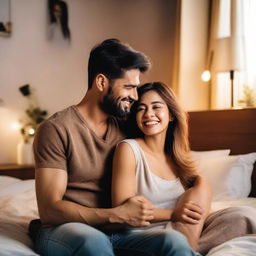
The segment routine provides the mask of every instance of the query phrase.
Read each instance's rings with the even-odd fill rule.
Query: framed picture
[[[0,36],[7,36],[7,37],[11,35],[12,30],[11,15],[11,0],[0,0]]]

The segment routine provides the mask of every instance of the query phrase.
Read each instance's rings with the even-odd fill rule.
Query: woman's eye
[[[155,105],[157,106],[153,106],[153,109],[158,109],[162,107],[159,105]]]
[[[145,110],[145,108],[143,107],[139,107],[138,109],[137,107],[137,112]]]

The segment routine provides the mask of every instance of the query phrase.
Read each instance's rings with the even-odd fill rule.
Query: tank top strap
[[[119,144],[124,142],[128,144],[129,144],[133,151],[136,163],[136,165],[137,165],[142,162],[144,158],[143,157],[141,150],[138,143],[137,144],[136,140],[132,139],[125,139],[118,143]]]

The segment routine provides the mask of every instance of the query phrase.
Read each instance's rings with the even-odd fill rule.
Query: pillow
[[[203,151],[191,151],[191,154],[192,158],[196,159],[207,158],[213,158],[223,156],[227,156],[229,155],[231,150],[229,149],[225,149],[221,150],[217,150]]]
[[[256,159],[256,153],[251,153],[249,154],[240,155],[234,156],[225,156],[221,157],[204,159],[204,158],[198,160],[198,169],[201,175],[208,179],[209,183],[212,185],[213,193],[213,201],[218,201],[230,199],[236,199],[248,197],[251,189],[251,177],[253,169],[253,165]]]

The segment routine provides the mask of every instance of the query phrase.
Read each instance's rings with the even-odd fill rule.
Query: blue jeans
[[[172,229],[162,230],[131,231],[109,234],[107,235],[100,231],[88,225],[80,223],[68,223],[56,227],[42,228],[36,238],[35,247],[36,252],[44,256],[69,256],[73,255],[78,256],[114,256],[116,251],[118,255],[143,255],[152,256],[156,255],[161,256],[192,256],[201,255],[194,252],[190,247],[185,237],[180,233]]]

